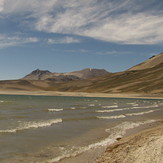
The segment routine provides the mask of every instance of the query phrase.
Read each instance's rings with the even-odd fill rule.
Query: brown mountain
[[[52,91],[58,91],[81,92],[92,92],[115,93],[150,93],[148,94],[155,93],[163,93],[163,53],[158,54],[160,55],[155,56],[144,62],[131,68],[131,69],[122,72],[114,73],[107,73],[106,75],[95,77],[92,75],[93,78],[85,79],[89,72],[94,71],[91,69],[86,69],[81,71],[84,76],[78,76],[81,75],[80,71],[76,71],[72,73],[68,73],[62,74],[63,76],[70,75],[74,77],[75,75],[81,80],[68,80],[69,82],[62,80],[62,82],[54,80],[55,79],[53,76],[49,78],[49,74],[51,75],[51,72],[47,71],[41,71],[41,72],[37,70],[30,74],[37,76],[37,80],[30,78],[30,80],[26,78],[20,80],[10,81],[0,81],[0,86],[1,90],[26,90],[33,91],[37,90]],[[48,77],[43,80],[39,80],[44,77],[48,75]]]
[[[158,54],[160,55],[153,56],[144,62],[137,65],[129,69],[129,71],[137,70],[141,70],[154,67],[158,65],[163,62],[163,53]]]
[[[99,76],[105,75],[109,73],[109,72],[105,71],[107,70],[101,69],[92,69],[88,68],[86,69],[85,69],[78,71],[62,73],[53,73],[47,70],[38,70],[40,69],[35,70],[29,74],[27,75],[23,78],[21,79],[26,80],[43,80],[60,81],[68,81],[77,80],[86,79]]]

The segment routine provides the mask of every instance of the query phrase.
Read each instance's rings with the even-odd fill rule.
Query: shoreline
[[[90,149],[89,150],[72,157],[65,158],[60,160],[59,163],[77,163],[75,162],[81,163],[85,162],[86,163],[121,163],[121,160],[120,162],[112,161],[111,160],[107,161],[108,149],[110,154],[110,151],[112,154],[112,148],[117,147],[115,146],[120,146],[124,144],[123,142],[125,141],[125,143],[128,147],[128,144],[130,144],[130,138],[133,139],[131,138],[137,137],[143,133],[152,130],[152,131],[156,129],[161,126],[162,128],[162,135],[163,133],[163,122],[161,121],[155,121],[157,122],[153,122],[141,125],[137,127],[132,128],[126,131],[125,136],[124,134],[122,138],[117,138],[117,140],[113,143],[106,145],[98,146],[94,148]],[[125,163],[132,163],[130,162],[122,162]],[[118,155],[120,154],[116,152],[114,152]],[[137,140],[137,138],[135,141],[135,145]],[[149,163],[154,163],[152,162],[146,162]],[[145,163],[143,162],[138,162],[141,163]],[[51,162],[49,163],[53,163],[55,162]],[[148,136],[147,133],[146,135]],[[161,131],[160,129],[159,131]]]
[[[86,97],[98,97],[115,98],[123,98],[140,99],[158,99],[163,100],[163,94],[146,94],[130,93],[94,93],[78,92],[66,92],[50,91],[20,91],[16,90],[16,91],[11,90],[7,90],[3,91],[0,90],[0,95],[25,95],[42,96],[67,96]]]
[[[163,140],[163,122],[161,121],[159,125],[155,122],[154,126],[149,126],[149,125],[144,128],[141,128],[136,131],[133,130],[133,133],[126,134],[126,136],[109,146],[106,149],[100,156],[97,156],[93,163],[132,163],[130,162],[137,163],[152,163],[154,162],[161,163],[162,158]]]

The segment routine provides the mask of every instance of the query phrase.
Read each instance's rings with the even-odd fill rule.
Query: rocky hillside
[[[40,69],[35,70],[29,74],[27,75],[23,78],[21,79],[26,80],[43,80],[60,81],[70,81],[75,80],[86,79],[99,76],[105,75],[109,73],[109,72],[105,71],[107,70],[101,69],[92,69],[88,68],[86,69],[85,69],[78,71],[63,73],[57,73],[55,72],[53,73],[47,70],[38,70]]]

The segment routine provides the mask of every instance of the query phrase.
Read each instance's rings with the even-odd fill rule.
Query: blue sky
[[[163,51],[163,0],[75,0],[0,0],[0,80],[13,79],[21,78],[35,69],[49,70],[52,72],[66,72],[78,70],[86,68],[99,68],[105,69],[111,72],[123,71],[147,59],[153,55],[158,54]]]

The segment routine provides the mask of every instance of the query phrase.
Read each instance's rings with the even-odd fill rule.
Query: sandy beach
[[[152,99],[163,99],[163,94],[146,94],[130,93],[99,93],[95,93],[79,92],[67,92],[51,91],[33,91],[11,90],[0,90],[0,95],[31,95],[48,96],[70,96],[87,97],[100,97],[117,98],[135,98]]]
[[[104,153],[93,162],[96,163],[163,163],[163,137],[163,124],[159,125],[159,126],[145,130],[130,136],[123,138],[116,143],[108,147]]]

